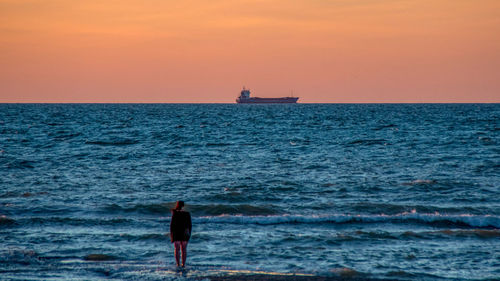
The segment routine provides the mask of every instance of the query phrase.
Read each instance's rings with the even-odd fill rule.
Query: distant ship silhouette
[[[250,90],[243,87],[243,89],[240,94],[240,95],[236,100],[237,103],[296,103],[299,98],[297,97],[290,97],[270,98],[250,97]]]

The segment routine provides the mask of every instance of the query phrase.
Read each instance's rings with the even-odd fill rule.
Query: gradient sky
[[[136,0],[0,0],[0,102],[220,102],[233,103],[242,86],[250,87],[253,95],[263,97],[286,96],[292,91],[303,102],[500,102],[500,0],[208,0]]]

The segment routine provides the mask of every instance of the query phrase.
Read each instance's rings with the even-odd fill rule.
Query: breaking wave
[[[476,228],[493,228],[500,229],[500,216],[486,215],[474,215],[468,214],[450,215],[435,213],[418,213],[413,211],[392,215],[387,215],[383,214],[377,215],[353,215],[347,214],[325,215],[313,215],[309,216],[303,215],[258,216],[245,216],[241,215],[233,216],[228,215],[199,217],[195,219],[199,223],[217,223],[240,224],[259,224],[263,225],[282,224],[311,224],[334,223],[409,223],[453,225]]]

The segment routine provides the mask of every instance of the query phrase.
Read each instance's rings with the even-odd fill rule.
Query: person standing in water
[[[174,254],[177,267],[180,263],[179,250],[182,254],[182,267],[186,266],[185,265],[187,254],[187,245],[191,235],[192,225],[190,213],[183,210],[184,205],[184,201],[177,201],[174,209],[172,209],[172,216],[170,226],[170,235],[171,241],[174,245]]]

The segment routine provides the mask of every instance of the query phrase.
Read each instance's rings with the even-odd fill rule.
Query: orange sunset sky
[[[0,102],[128,102],[151,103],[160,102],[233,103],[242,86],[250,88],[254,96],[269,97],[287,96],[292,91],[303,103],[330,102],[500,102],[500,0],[206,0],[0,0]]]

